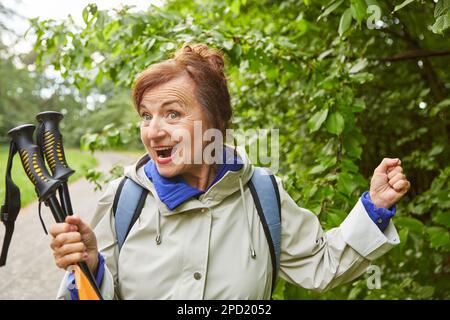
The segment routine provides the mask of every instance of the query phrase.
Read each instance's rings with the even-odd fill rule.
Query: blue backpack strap
[[[281,206],[278,186],[274,176],[263,168],[256,166],[252,177],[248,184],[259,216],[267,239],[271,255],[273,268],[272,287],[272,292],[273,292],[280,263],[281,245]]]
[[[124,177],[120,183],[113,202],[113,212],[115,219],[115,226],[118,246],[120,250],[126,238],[132,227],[137,220],[142,211],[148,191],[135,182],[131,179]]]

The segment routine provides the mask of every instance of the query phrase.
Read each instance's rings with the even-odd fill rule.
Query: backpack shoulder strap
[[[272,292],[273,292],[280,263],[281,246],[281,207],[278,187],[274,175],[269,172],[265,169],[260,167],[256,167],[252,177],[248,184],[259,216],[267,239],[271,255],[273,268],[272,287]]]
[[[148,191],[135,182],[131,179],[124,177],[120,183],[113,202],[113,212],[115,220],[115,226],[118,246],[120,250],[126,238],[132,227],[139,217],[142,211]]]

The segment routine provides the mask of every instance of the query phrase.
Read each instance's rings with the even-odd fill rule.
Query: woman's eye
[[[178,112],[175,112],[173,111],[169,113],[168,116],[169,118],[173,120],[174,119],[178,118],[179,115]]]
[[[149,121],[153,118],[152,117],[150,114],[146,113],[142,115],[142,119],[145,121]]]

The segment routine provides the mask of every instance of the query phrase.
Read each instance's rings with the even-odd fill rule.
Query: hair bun
[[[224,73],[224,59],[223,55],[219,50],[214,48],[210,48],[205,44],[185,44],[182,48],[175,53],[174,59],[176,60],[182,56],[186,54],[196,54],[208,63],[212,69],[222,74]]]

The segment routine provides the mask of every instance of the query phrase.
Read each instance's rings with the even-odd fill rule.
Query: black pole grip
[[[61,185],[61,181],[56,180],[52,178],[46,168],[39,148],[33,141],[33,135],[35,128],[35,126],[31,124],[26,124],[14,128],[9,131],[8,134],[16,145],[23,167],[28,177],[35,187],[40,201],[44,201],[54,194],[57,188]]]
[[[63,117],[61,113],[54,111],[46,111],[38,114],[36,118],[39,124],[37,135],[37,144],[42,149],[53,176],[54,179],[66,180],[75,172],[68,165],[65,156],[63,145],[63,138],[59,128],[59,124]]]
[[[50,209],[54,218],[57,223],[61,223],[65,221],[65,216],[64,212],[57,199],[55,194],[53,194],[45,202]]]

